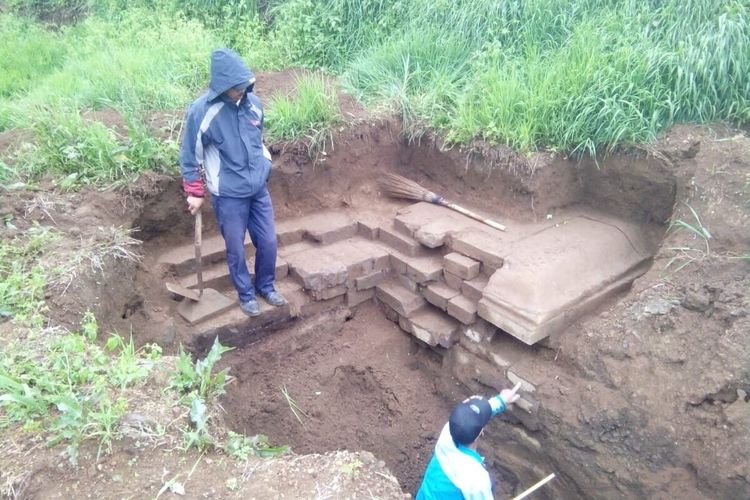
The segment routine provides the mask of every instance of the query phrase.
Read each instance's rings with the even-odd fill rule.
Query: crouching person
[[[480,396],[473,396],[459,404],[453,409],[448,422],[443,428],[436,444],[434,453],[428,465],[420,488],[416,496],[416,500],[449,500],[453,499],[480,500],[493,499],[493,489],[489,474],[484,465],[484,458],[476,451],[478,438],[482,433],[484,427],[494,415],[502,412],[519,398],[517,387],[511,390],[506,389],[492,398],[485,399]]]

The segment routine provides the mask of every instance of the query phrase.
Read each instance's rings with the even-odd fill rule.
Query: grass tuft
[[[330,139],[332,126],[340,120],[337,96],[334,89],[328,84],[322,76],[306,75],[297,78],[295,95],[289,96],[276,96],[270,100],[266,117],[265,128],[269,140],[306,140],[310,152],[314,153],[324,148],[326,141]]]

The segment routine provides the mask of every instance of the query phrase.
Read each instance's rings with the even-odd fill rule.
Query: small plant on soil
[[[263,435],[248,436],[230,431],[223,447],[224,451],[229,455],[239,460],[246,460],[251,456],[264,457],[271,457],[280,455],[286,453],[289,449],[287,445],[275,446],[270,444],[267,437]]]
[[[136,352],[131,341],[126,344],[117,334],[112,334],[107,348],[114,353],[114,359],[96,343],[98,328],[93,314],[85,313],[80,331],[67,333],[51,340],[43,346],[42,352],[36,352],[25,345],[13,344],[3,346],[0,364],[0,427],[22,422],[24,430],[47,436],[47,446],[66,443],[66,452],[71,462],[76,463],[80,444],[89,438],[99,442],[99,453],[110,450],[112,442],[120,437],[118,426],[127,406],[125,389],[144,382],[159,351],[147,346]]]
[[[17,324],[41,327],[44,320],[43,313],[45,311],[44,290],[47,279],[44,269],[39,262],[39,258],[46,247],[59,237],[56,232],[35,223],[25,235],[9,240],[0,240],[0,317],[12,317]]]
[[[190,354],[181,346],[178,360],[177,369],[171,380],[170,387],[183,394],[183,401],[191,401],[197,397],[204,400],[209,401],[217,396],[225,393],[224,387],[226,383],[229,369],[225,368],[216,374],[212,374],[214,365],[221,359],[222,354],[234,348],[221,345],[217,336],[210,350],[205,358],[193,362]]]
[[[214,444],[214,440],[209,429],[210,411],[208,405],[218,396],[225,393],[224,387],[227,381],[229,369],[225,368],[216,374],[212,374],[214,365],[220,360],[222,354],[233,349],[220,344],[217,336],[212,347],[206,357],[193,362],[191,356],[180,345],[180,352],[177,364],[177,370],[171,379],[170,388],[175,390],[182,394],[180,401],[189,408],[188,414],[190,421],[190,425],[183,429],[183,441],[185,449],[193,447],[204,449]]]
[[[302,417],[307,418],[309,417],[307,415],[289,393],[285,385],[281,389],[282,394],[290,408],[295,417],[298,421],[304,428],[305,424]]]
[[[673,220],[670,224],[668,231],[673,233],[686,232],[703,241],[705,248],[695,248],[691,246],[670,247],[669,249],[677,253],[668,261],[664,269],[666,271],[676,264],[677,266],[673,272],[677,272],[694,262],[705,258],[710,255],[710,249],[709,242],[711,235],[709,231],[702,223],[696,211],[690,205],[685,204],[691,213],[693,218],[693,222],[687,222],[681,219]]]

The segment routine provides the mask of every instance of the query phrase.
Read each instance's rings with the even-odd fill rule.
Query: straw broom
[[[506,227],[499,223],[483,217],[478,214],[460,206],[450,202],[441,196],[424,188],[415,182],[399,175],[390,173],[386,173],[380,181],[380,184],[384,192],[391,197],[414,200],[423,201],[446,207],[501,231],[506,231]]]

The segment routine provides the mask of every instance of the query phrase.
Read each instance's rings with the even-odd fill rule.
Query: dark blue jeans
[[[255,298],[256,289],[262,295],[274,290],[277,243],[272,202],[268,190],[264,187],[262,191],[252,198],[239,198],[212,196],[212,202],[222,235],[225,241],[227,262],[231,279],[242,303]],[[252,242],[256,249],[255,262],[255,281],[254,286],[247,267],[244,243],[246,231],[249,231]]]

